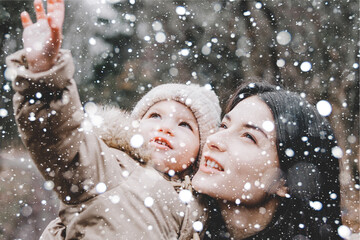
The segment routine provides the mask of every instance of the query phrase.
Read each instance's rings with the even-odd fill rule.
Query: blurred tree
[[[345,0],[341,1],[329,0],[256,1],[250,0],[185,1],[135,0],[92,0],[84,1],[68,0],[67,4],[63,47],[71,50],[74,57],[77,71],[75,76],[82,100],[114,104],[129,110],[143,93],[153,86],[169,82],[189,82],[212,85],[224,103],[237,85],[248,79],[264,80],[282,85],[304,95],[315,104],[322,100],[328,101],[333,109],[329,118],[333,126],[342,151],[341,166],[342,199],[344,212],[344,221],[355,231],[359,231],[359,96],[359,34],[358,30],[359,8],[359,0]],[[23,9],[31,9],[32,1],[0,1],[1,36],[0,41],[1,54],[0,70],[5,71],[4,59],[7,55],[21,48],[21,28],[18,16]],[[6,152],[19,142],[12,114],[11,99],[12,93],[9,81],[2,80],[0,111],[1,148]]]

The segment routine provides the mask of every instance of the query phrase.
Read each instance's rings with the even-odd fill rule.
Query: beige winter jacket
[[[125,153],[126,145],[122,135],[112,135],[115,127],[128,130],[130,122],[125,115],[119,115],[118,121],[114,122],[104,121],[103,126],[110,124],[108,128],[96,128],[95,123],[91,118],[90,114],[84,114],[75,82],[73,78],[74,68],[70,52],[66,50],[61,50],[56,65],[47,72],[31,73],[26,67],[26,61],[23,50],[15,53],[7,58],[7,70],[16,76],[12,86],[15,91],[13,100],[15,115],[21,137],[38,168],[46,180],[52,182],[60,200],[62,201],[59,214],[59,219],[52,222],[43,235],[44,239],[181,239],[191,239],[196,232],[193,227],[193,223],[199,221],[204,225],[207,217],[205,200],[200,197],[193,196],[192,202],[186,203],[182,202],[173,183],[164,179],[158,172],[134,159],[139,156],[136,152],[132,157]],[[109,114],[116,119],[115,111],[109,110]]]

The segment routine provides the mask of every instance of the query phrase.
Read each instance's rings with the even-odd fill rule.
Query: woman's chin
[[[200,193],[204,193],[205,188],[206,190],[205,184],[205,180],[203,176],[200,175],[203,175],[199,172],[197,172],[194,176],[192,180],[192,185],[194,189]]]
[[[220,186],[217,179],[215,178],[210,176],[209,174],[203,173],[199,171],[194,176],[192,180],[192,185],[195,190],[200,193],[205,194],[215,199],[222,200],[220,201],[227,200],[225,201],[235,202],[236,198],[233,197],[235,196],[233,192],[229,192],[224,188],[220,187]]]
[[[216,197],[219,195],[216,193],[217,187],[216,185],[215,187],[213,182],[212,184],[212,179],[209,178],[207,174],[202,174],[201,172],[197,172],[194,176],[192,180],[192,185],[195,190],[200,193],[208,195],[211,197]]]

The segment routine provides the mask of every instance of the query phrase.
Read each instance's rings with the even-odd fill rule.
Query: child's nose
[[[170,127],[166,126],[159,126],[157,130],[159,132],[161,132],[168,135],[173,136],[174,136],[174,132],[173,131]]]

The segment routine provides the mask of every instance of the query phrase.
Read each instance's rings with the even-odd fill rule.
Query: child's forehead
[[[181,117],[192,116],[195,120],[195,117],[192,111],[189,107],[182,103],[175,100],[169,99],[167,100],[162,100],[158,102],[153,105],[148,109],[147,113],[154,110],[163,112],[164,113],[168,113],[174,115],[172,116],[177,116]]]
[[[157,102],[150,107],[148,111],[151,109],[155,109],[166,110],[174,112],[181,111],[191,111],[187,106],[180,102],[170,99],[165,99],[167,100],[162,100]]]

